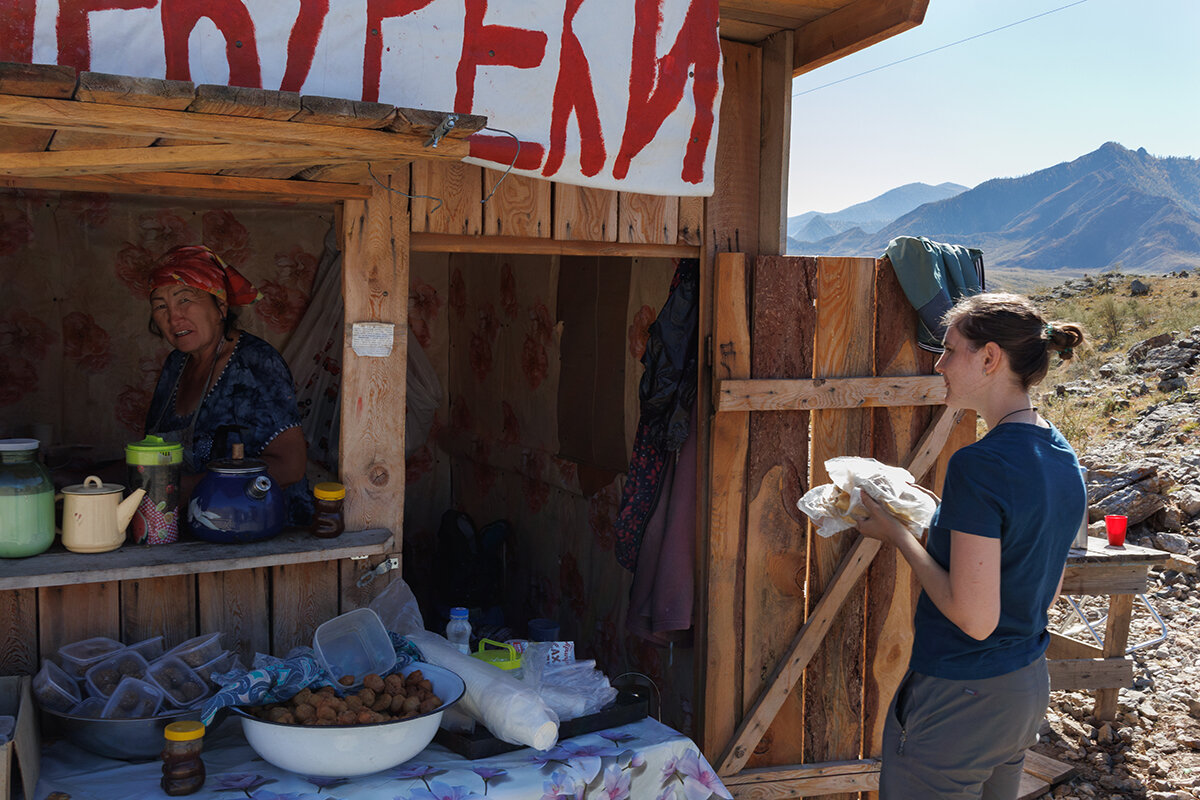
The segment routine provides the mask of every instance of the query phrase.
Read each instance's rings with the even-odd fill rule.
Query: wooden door
[[[876,788],[883,715],[908,662],[916,586],[903,559],[850,531],[827,539],[816,536],[795,502],[808,488],[828,482],[823,461],[838,455],[861,455],[908,467],[926,485],[939,490],[946,459],[958,447],[974,439],[974,415],[945,412],[943,380],[932,372],[933,356],[916,346],[916,318],[885,259],[760,257],[751,268],[743,254],[722,254],[717,257],[714,293],[713,408],[710,458],[710,529],[704,558],[707,568],[702,742],[705,750],[735,797],[852,796]]]

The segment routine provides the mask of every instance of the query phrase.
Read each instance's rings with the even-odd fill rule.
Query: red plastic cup
[[[1124,545],[1127,525],[1127,517],[1124,515],[1106,515],[1105,520],[1107,536],[1109,545],[1118,547]]]

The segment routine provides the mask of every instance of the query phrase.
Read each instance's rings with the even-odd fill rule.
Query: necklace
[[[993,428],[997,426],[1013,415],[1023,412],[1030,411],[1037,411],[1037,406],[1031,406],[1026,408],[1021,408],[1008,413],[1003,416],[992,426]]]

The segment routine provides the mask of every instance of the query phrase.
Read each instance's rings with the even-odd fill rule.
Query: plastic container
[[[188,666],[194,668],[207,663],[217,657],[224,651],[221,643],[222,633],[216,632],[195,637],[184,642],[168,651],[165,655],[176,657]]]
[[[497,667],[513,677],[520,679],[522,675],[522,656],[512,645],[484,638],[480,640],[478,650],[470,655],[475,658]]]
[[[50,660],[43,660],[41,668],[32,680],[32,687],[35,698],[42,707],[58,711],[67,712],[80,703],[81,697],[77,683],[74,677]]]
[[[162,691],[166,702],[174,707],[183,708],[192,707],[209,696],[211,691],[207,683],[197,675],[193,669],[177,657],[169,654],[149,665],[147,678]]]
[[[386,629],[376,612],[367,608],[360,608],[335,617],[318,626],[314,635],[313,645],[318,661],[336,683],[344,676],[352,676],[354,681],[341,685],[351,688],[361,685],[364,676],[372,673],[381,675],[392,669],[396,660],[395,652]]]
[[[124,677],[145,678],[148,668],[148,663],[138,652],[127,649],[123,649],[106,658],[89,668],[85,674],[85,683],[89,696],[108,699]]]
[[[0,439],[0,557],[11,558],[32,556],[44,552],[53,544],[55,536],[54,487],[49,475],[37,459],[39,439]]]
[[[154,661],[165,653],[164,637],[159,635],[141,641],[133,645],[129,645],[127,649],[138,652],[147,662]]]
[[[343,504],[346,492],[343,484],[334,482],[323,482],[315,485],[313,489],[314,503],[314,511],[310,529],[313,536],[320,538],[334,538],[340,535],[345,529],[343,510]]]
[[[73,716],[94,719],[102,718],[104,709],[107,703],[108,699],[94,696],[85,699],[69,712]]]
[[[205,783],[206,771],[201,756],[205,726],[197,721],[181,721],[168,724],[164,730],[164,748],[161,755],[163,761],[161,787],[166,794],[172,796],[188,795],[198,791]]]
[[[558,640],[560,629],[558,623],[553,620],[542,618],[530,619],[527,626],[530,640],[541,642],[550,642]]]
[[[195,668],[195,673],[210,686],[214,688],[219,688],[218,684],[212,679],[212,674],[226,672],[231,668],[234,658],[234,654],[230,651],[225,651],[207,663]]]
[[[465,654],[471,654],[470,645],[472,630],[468,617],[468,609],[462,607],[453,607],[450,612],[450,619],[446,628],[446,639],[461,652]]]
[[[160,688],[152,683],[137,678],[125,677],[118,685],[102,710],[101,717],[108,719],[141,719],[154,716],[163,704],[164,694]]]
[[[58,650],[65,671],[77,679],[81,679],[89,668],[125,646],[118,641],[104,637],[94,637],[65,645]]]

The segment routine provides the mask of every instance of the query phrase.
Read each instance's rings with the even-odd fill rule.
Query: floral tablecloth
[[[434,743],[406,764],[372,775],[353,779],[306,777],[280,770],[259,758],[244,740],[237,720],[228,720],[207,736],[204,757],[208,778],[203,788],[190,797],[264,800],[555,800],[704,800],[731,797],[695,744],[687,737],[650,718],[630,724],[566,740],[546,752],[524,749],[472,762]],[[100,758],[62,740],[44,749],[35,800],[44,800],[53,792],[63,792],[75,800],[121,800],[166,797],[159,786],[162,765],[157,761],[135,764]]]

